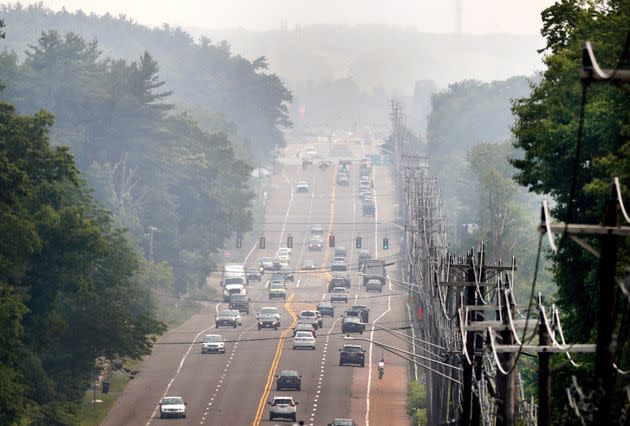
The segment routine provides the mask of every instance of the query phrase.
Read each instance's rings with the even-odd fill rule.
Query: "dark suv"
[[[318,311],[324,316],[334,317],[335,311],[335,309],[331,302],[319,302],[317,306],[317,311]]]
[[[280,324],[278,318],[273,314],[263,314],[259,316],[258,321],[258,330],[261,330],[263,328],[272,328],[277,331]]]
[[[328,291],[331,292],[336,287],[345,287],[350,290],[351,284],[351,280],[350,276],[346,273],[335,273],[332,277],[330,281],[329,280]]]
[[[233,295],[229,296],[229,309],[233,310],[237,310],[244,313],[249,314],[249,297],[246,295],[241,294],[237,295]]]
[[[359,311],[362,322],[367,323],[369,322],[369,310],[366,306],[362,305],[355,305],[350,308],[350,310],[355,311]]]
[[[343,318],[342,325],[342,333],[358,332],[362,334],[365,330],[365,324],[362,323],[360,317],[356,316],[347,316]]]
[[[277,390],[279,391],[285,389],[292,389],[297,391],[301,391],[301,379],[302,377],[297,371],[288,370],[284,371],[281,371],[277,376]]]
[[[342,366],[346,364],[352,364],[359,365],[364,368],[365,360],[365,350],[359,345],[345,344],[340,350],[340,354],[339,365]]]

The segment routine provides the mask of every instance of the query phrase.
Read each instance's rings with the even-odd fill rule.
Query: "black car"
[[[261,330],[263,328],[272,328],[277,331],[280,324],[278,319],[276,315],[272,314],[263,314],[259,316],[258,321],[258,330]]]
[[[283,274],[285,281],[295,282],[294,281],[294,275],[292,271],[283,269],[283,270],[279,271]]]
[[[249,314],[249,296],[242,294],[234,295],[229,296],[229,300],[228,301],[229,305],[229,309],[233,310],[237,310],[244,313]]]
[[[362,334],[365,330],[365,324],[361,322],[361,317],[345,316],[342,322],[342,333],[358,332]]]
[[[334,317],[335,311],[334,306],[329,302],[319,302],[317,306],[317,311],[318,311],[324,316]]]
[[[297,371],[289,370],[279,372],[276,376],[277,380],[276,379],[277,390],[289,389],[299,391],[301,390],[301,381],[302,377]]]
[[[346,273],[335,273],[329,282],[328,287],[328,292],[332,292],[333,288],[338,287],[345,287],[350,290],[351,284],[351,280],[350,276]]]
[[[350,308],[351,311],[359,311],[360,313],[361,318],[362,322],[367,323],[369,322],[369,310],[366,306],[362,305],[355,305]]]
[[[356,345],[346,344],[340,350],[340,354],[339,365],[342,366],[346,364],[352,364],[359,365],[364,368],[365,360],[365,351],[360,345]]]
[[[259,269],[257,268],[249,268],[251,269],[247,269],[247,277],[248,281],[255,281],[260,282],[262,279],[262,275]]]

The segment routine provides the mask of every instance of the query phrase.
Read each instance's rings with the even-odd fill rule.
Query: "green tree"
[[[611,181],[614,176],[621,177],[626,197],[630,181],[630,165],[628,161],[630,126],[630,96],[619,88],[608,85],[590,85],[587,92],[583,138],[578,166],[574,201],[570,199],[576,152],[577,135],[582,89],[579,79],[584,42],[589,39],[593,44],[598,58],[605,67],[614,65],[620,56],[630,24],[630,4],[626,1],[596,1],[562,0],[543,11],[543,34],[547,40],[545,62],[547,68],[529,96],[514,103],[516,147],[522,151],[523,157],[511,161],[518,170],[516,181],[534,192],[551,197],[554,202],[553,215],[558,220],[576,223],[599,223],[602,218],[603,205],[609,194]],[[597,259],[568,240],[563,244],[559,253],[552,256],[554,279],[558,287],[557,296],[562,312],[565,332],[569,341],[578,342],[594,341],[597,321],[596,311],[598,304]],[[619,331],[621,340],[616,348],[618,364],[627,365],[628,355],[626,328],[628,309],[623,309],[618,320],[623,326]],[[559,387],[565,386],[572,371],[560,370],[554,383]],[[621,247],[619,264],[628,265],[628,243],[624,241]],[[599,248],[598,239],[587,239],[594,247]],[[587,363],[581,374],[588,374]]]

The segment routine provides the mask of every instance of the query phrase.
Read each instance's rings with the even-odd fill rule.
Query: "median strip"
[[[269,372],[265,386],[259,402],[255,418],[252,424],[254,426],[258,426],[262,418],[269,395],[272,387],[273,379],[275,376],[284,345],[286,339],[297,322],[297,318],[290,305],[295,295],[296,294],[291,294],[284,306],[292,318],[292,322],[290,326],[283,331],[280,337],[272,363]]]

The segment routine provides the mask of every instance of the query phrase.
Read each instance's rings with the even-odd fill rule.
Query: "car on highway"
[[[274,265],[274,263],[273,258],[269,257],[260,257],[258,261],[258,266],[262,266],[265,269],[272,269]]]
[[[281,269],[283,265],[284,266],[288,266],[290,258],[290,254],[277,254],[274,258],[274,265],[273,269],[276,270]],[[276,265],[277,263],[279,266],[278,268]]]
[[[348,176],[345,174],[340,174],[337,179],[337,184],[340,186],[349,186],[350,184],[350,182]]]
[[[337,256],[336,258],[335,256],[331,262],[331,271],[347,271],[347,262],[345,257]]]
[[[317,306],[317,311],[321,313],[323,316],[334,317],[335,313],[335,309],[332,303],[328,302],[319,302]]]
[[[293,349],[301,349],[306,348],[314,350],[316,349],[316,342],[315,338],[311,332],[307,331],[298,331],[293,338]]]
[[[310,259],[306,259],[303,261],[302,268],[304,270],[312,270],[316,269],[316,266],[314,261]]]
[[[213,334],[210,334],[203,336],[202,340],[201,353],[225,353],[225,343],[223,338],[221,335]]]
[[[366,292],[374,291],[383,293],[382,292],[383,284],[381,280],[377,279],[369,279],[366,284]]]
[[[375,204],[373,200],[369,200],[367,197],[363,200],[362,207],[362,215],[365,216],[375,216],[375,211],[376,209]]]
[[[282,283],[277,282],[273,282],[269,284],[268,293],[269,299],[285,299],[286,301],[286,288],[284,284]]]
[[[249,307],[250,298],[245,294],[239,294],[235,295],[230,295],[228,301],[229,309],[238,311],[247,314],[250,312]]]
[[[347,251],[345,247],[341,246],[338,246],[334,248],[334,257],[342,257],[346,258],[347,254]]]
[[[310,251],[321,251],[323,247],[323,240],[321,235],[313,235],[308,241],[308,247]]]
[[[239,311],[235,310],[221,310],[215,317],[215,327],[219,329],[219,326],[232,326],[234,329],[242,324],[242,319]]]
[[[331,303],[337,302],[341,302],[348,303],[349,293],[347,288],[345,287],[334,287],[331,293],[330,298]]]
[[[293,331],[293,337],[295,337],[298,332],[301,331],[311,332],[313,335],[313,337],[316,337],[316,329],[312,323],[302,323],[298,322],[294,328]]]
[[[328,291],[331,292],[336,287],[345,287],[350,290],[351,283],[351,279],[349,273],[338,273],[340,272],[333,274],[328,284]]]
[[[346,312],[359,312],[359,315],[364,323],[368,323],[369,321],[369,308],[363,305],[354,305]]]
[[[285,274],[280,271],[275,271],[277,272],[273,272],[268,280],[268,285],[272,283],[276,282],[284,284],[286,283],[286,279]]]
[[[302,377],[297,371],[291,370],[284,370],[279,372],[276,376],[276,389],[279,391],[289,389],[299,391],[301,391],[301,383]]]
[[[370,260],[372,257],[370,250],[366,249],[360,249],[358,255],[358,259],[359,269],[363,269],[363,265],[364,265],[366,260]]]
[[[365,350],[362,346],[353,344],[344,344],[342,348],[339,349],[340,353],[339,365],[342,366],[348,364],[361,365],[359,366],[364,367],[365,363]]]
[[[246,272],[247,274],[247,278],[248,282],[251,282],[255,281],[260,282],[262,281],[262,275],[259,269],[257,268],[248,268]]]
[[[260,312],[259,310],[258,316],[260,316],[266,314],[273,314],[278,320],[280,323],[280,319],[281,315],[279,309],[276,307],[261,307]]]
[[[365,324],[362,322],[360,317],[350,316],[344,316],[342,323],[341,330],[342,328],[342,333],[346,333],[357,332],[361,334],[365,331]]]
[[[359,191],[359,196],[360,200],[364,200],[365,198],[366,197],[372,194],[372,190],[370,189],[364,188]]]
[[[283,276],[285,281],[295,282],[294,281],[294,272],[288,269],[284,268],[279,271]]]
[[[296,186],[296,193],[308,193],[309,191],[309,186],[307,182],[305,181],[299,181]]]
[[[161,419],[174,417],[175,418],[186,418],[186,404],[181,396],[165,396],[159,404],[160,417]]]
[[[314,235],[319,235],[323,234],[323,229],[321,225],[320,224],[316,224],[311,226],[311,233]]]
[[[318,320],[317,315],[315,310],[302,310],[298,318],[298,322],[309,323],[314,324],[314,325],[317,330],[318,326]]]
[[[265,328],[272,328],[277,331],[280,324],[278,318],[272,313],[267,313],[259,315],[258,320],[258,330]]]
[[[269,420],[272,421],[277,418],[281,418],[288,419],[296,423],[297,415],[297,406],[298,402],[294,401],[293,396],[275,396],[272,401],[267,401],[270,406],[269,416]]]
[[[357,426],[357,425],[352,419],[342,418],[334,418],[331,423],[328,423],[328,426]]]

